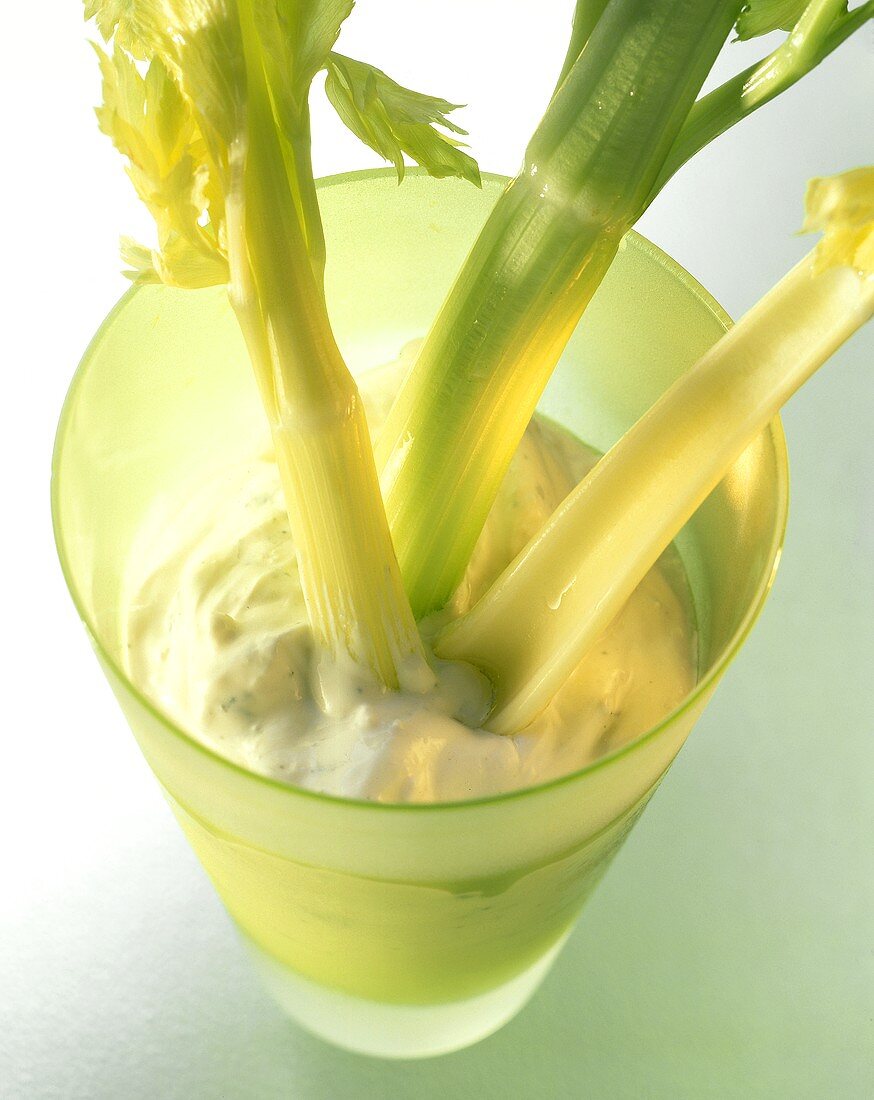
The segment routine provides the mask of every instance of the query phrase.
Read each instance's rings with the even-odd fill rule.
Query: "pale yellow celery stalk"
[[[469,661],[491,676],[495,690],[494,709],[485,726],[495,732],[510,733],[526,726],[545,706],[622,606],[650,567],[752,439],[788,399],[874,311],[874,167],[810,184],[806,228],[825,228],[825,238],[634,425],[568,498],[472,610],[445,630],[436,644],[439,656]]]
[[[228,209],[240,203],[242,234],[227,237],[232,271],[240,280],[232,285],[231,298],[243,328],[256,371],[262,382],[261,389],[273,436],[307,610],[318,648],[342,662],[347,656],[389,688],[423,689],[433,682],[397,566],[382,503],[365,415],[358,389],[336,345],[322,292],[312,270],[320,271],[320,255],[313,266],[288,169],[291,156],[275,119],[264,66],[264,54],[252,0],[240,0],[239,11],[248,86],[241,189],[228,195]]]
[[[414,689],[430,686],[431,675],[402,585],[381,502],[363,404],[327,326],[307,326],[288,317],[287,296],[294,283],[284,251],[289,235],[275,235],[275,213],[251,176],[242,205],[248,228],[243,244],[235,238],[236,200],[228,202],[228,252],[231,270],[230,297],[248,346],[271,429],[296,548],[302,586],[317,646],[341,662],[345,653],[363,668],[370,668],[386,686]],[[324,309],[322,296],[314,294],[308,306],[319,313]],[[248,264],[250,256],[256,262],[256,276]]]
[[[95,16],[103,36],[116,38],[111,54],[100,53],[105,101],[98,113],[101,127],[128,158],[131,179],[157,221],[160,247],[154,251],[131,243],[126,251],[135,281],[189,287],[227,284],[253,365],[275,444],[306,605],[317,648],[345,665],[349,660],[388,688],[425,689],[434,681],[400,577],[386,519],[361,398],[334,340],[323,291],[324,249],[310,161],[308,93],[314,73],[324,66],[353,0],[270,0],[129,0],[123,7],[111,0],[89,0],[85,15]],[[149,64],[143,73],[128,52]]]

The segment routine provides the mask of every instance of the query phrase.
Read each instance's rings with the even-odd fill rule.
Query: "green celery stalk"
[[[382,505],[370,439],[360,395],[334,340],[321,287],[314,275],[305,235],[287,170],[290,162],[298,178],[297,147],[284,149],[273,112],[250,0],[240,2],[248,81],[245,165],[239,196],[246,239],[228,241],[232,259],[237,242],[246,252],[239,266],[249,265],[254,301],[242,287],[231,297],[236,310],[242,311],[244,328],[261,312],[263,338],[249,346],[260,373],[273,379],[273,399],[267,407],[295,543],[302,585],[317,644],[336,658],[348,653],[360,665],[370,668],[387,687],[412,686],[429,680],[421,641],[402,586]]]
[[[746,447],[791,396],[874,311],[874,167],[810,185],[808,228],[826,228],[826,237],[631,428],[571,494],[471,611],[444,630],[435,647],[439,656],[469,661],[491,676],[495,689],[494,709],[486,724],[494,732],[511,733],[527,726],[546,705],[619,610],[665,548]]]
[[[612,0],[595,24],[583,52],[559,87],[527,150],[523,169],[501,197],[467,260],[393,406],[376,446],[391,532],[415,615],[420,616],[444,604],[460,579],[501,480],[545,384],[569,336],[616,253],[622,237],[636,219],[702,83],[736,19],[740,4],[703,0]]]
[[[571,37],[561,71],[556,86],[556,90],[560,87],[584,48],[610,0],[577,0],[573,17]]]
[[[664,164],[650,195],[650,202],[678,169],[713,140],[796,83],[841,45],[849,36],[874,17],[874,0],[847,12],[845,0],[813,0],[804,10],[789,36],[763,60],[749,67],[703,97],[693,106]]]

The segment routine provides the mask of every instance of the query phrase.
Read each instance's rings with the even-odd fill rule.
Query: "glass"
[[[763,605],[778,562],[787,509],[787,464],[782,430],[777,420],[749,447],[677,539],[694,595],[701,654],[699,683],[676,711],[633,743],[572,775],[529,790],[465,803],[397,806],[339,799],[285,786],[226,762],[173,723],[125,677],[120,656],[119,598],[127,552],[148,508],[193,464],[249,451],[265,429],[240,334],[222,288],[187,293],[159,286],[131,290],[96,334],[73,381],[61,418],[53,467],[53,507],[57,543],[67,582],[109,682],[174,812],[237,926],[268,988],[291,1016],[321,1037],[356,1051],[395,1057],[425,1056],[462,1048],[497,1029],[520,1009],[545,974],[592,891],[676,754]],[[319,186],[330,259],[326,286],[338,338],[354,372],[393,358],[405,341],[423,334],[504,181],[487,176],[482,190],[412,172],[400,188],[388,170],[330,178]],[[728,317],[691,277],[645,239],[632,233],[571,341],[541,404],[542,409],[588,443],[605,450],[725,329]]]

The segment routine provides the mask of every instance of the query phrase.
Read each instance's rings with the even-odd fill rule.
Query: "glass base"
[[[531,967],[504,984],[483,994],[460,1001],[427,1005],[407,1005],[373,1001],[324,986],[303,977],[268,954],[246,936],[242,937],[264,986],[285,1013],[306,1030],[328,1042],[356,1053],[391,1059],[409,1059],[431,1057],[452,1052],[476,1043],[499,1029],[521,1010],[545,976],[566,941],[568,933]]]

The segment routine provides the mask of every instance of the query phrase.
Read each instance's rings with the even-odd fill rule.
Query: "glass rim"
[[[53,534],[62,572],[77,612],[101,660],[139,704],[163,727],[167,734],[247,782],[279,792],[284,797],[310,800],[377,813],[416,813],[458,811],[519,800],[568,786],[634,753],[657,738],[687,712],[714,686],[740,649],[761,612],[775,578],[782,551],[788,518],[789,472],[786,439],[779,413],[763,430],[772,440],[776,469],[776,523],[757,585],[739,624],[720,655],[677,706],[654,725],[624,745],[571,772],[531,786],[475,798],[438,802],[383,802],[319,792],[254,772],[218,753],[181,727],[133,682],[104,645],[89,615],[70,567],[60,516],[62,454],[78,393],[92,358],[115,320],[140,288],[132,285],[115,303],[89,342],[79,362],[63,402],[54,441],[51,468],[51,507]],[[685,268],[647,238],[631,229],[623,239],[671,274],[727,329],[734,322],[720,304]],[[387,167],[338,173],[315,180],[318,190],[375,179],[396,178],[395,168]],[[481,172],[482,180],[504,186],[510,178],[497,173]],[[420,167],[407,167],[406,176],[427,177],[428,173]]]

